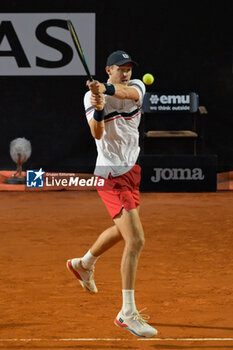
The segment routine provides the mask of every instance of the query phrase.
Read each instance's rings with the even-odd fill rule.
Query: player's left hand
[[[100,81],[94,80],[90,82],[89,79],[86,84],[89,88],[92,93],[95,94],[103,94],[106,90],[106,89],[103,83],[98,82]]]

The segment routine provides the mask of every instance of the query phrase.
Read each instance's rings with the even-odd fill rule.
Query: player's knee
[[[135,246],[136,251],[140,252],[142,249],[144,245],[144,237],[140,237],[142,236],[138,237],[135,239],[134,247]]]
[[[136,253],[140,252],[144,245],[145,241],[144,237],[142,236],[137,236],[139,237],[134,237],[133,239],[128,242],[126,242],[127,245],[129,250]]]
[[[143,235],[142,237],[140,237],[139,243],[140,251],[142,249],[145,243],[145,239]]]

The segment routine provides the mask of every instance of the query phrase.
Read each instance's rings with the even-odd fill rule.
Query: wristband
[[[103,83],[106,89],[106,92],[105,90],[104,94],[108,95],[112,95],[111,96],[115,94],[115,88],[113,84],[107,83]]]
[[[104,109],[100,110],[96,110],[95,108],[94,114],[93,116],[95,120],[99,122],[103,120],[104,120]]]

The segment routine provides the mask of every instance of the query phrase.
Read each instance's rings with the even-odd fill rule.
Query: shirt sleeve
[[[139,100],[138,102],[139,106],[142,106],[144,96],[146,91],[144,83],[140,80],[139,79],[135,79],[130,81],[128,86],[133,87],[138,91],[139,95]]]
[[[91,94],[91,92],[89,91],[85,94],[84,99],[84,105],[86,116],[88,123],[89,123],[93,116],[95,108],[94,110],[94,108],[91,104],[90,100]]]

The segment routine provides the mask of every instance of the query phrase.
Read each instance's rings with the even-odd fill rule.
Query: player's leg
[[[116,225],[110,227],[100,234],[99,236],[90,249],[81,259],[81,264],[83,268],[88,270],[92,269],[98,258],[101,255],[110,248],[124,238],[122,236]]]
[[[118,314],[114,322],[118,326],[131,332],[135,335],[143,337],[150,337],[157,334],[157,330],[147,324],[136,308],[134,294],[134,288],[139,257],[144,244],[144,231],[139,216],[138,209],[132,209],[127,211],[123,209],[120,215],[114,218],[115,223],[124,238],[125,244],[121,265],[122,285],[122,289],[123,303],[121,311]]]
[[[117,243],[123,239],[122,235],[117,226],[118,225],[115,225],[110,227],[100,234],[96,241],[95,242],[92,246],[89,251],[90,254],[87,253],[82,259],[83,268],[84,267],[90,269],[92,266],[96,261],[98,257]],[[137,208],[137,212],[139,213],[139,207],[140,209],[139,205]]]
[[[114,225],[105,230],[103,233],[101,233],[95,242],[92,246],[90,250],[93,256],[98,257],[113,246],[114,245],[123,239],[123,238],[119,230],[116,225]],[[86,263],[84,260],[84,265],[87,265],[88,261]]]
[[[93,293],[97,293],[98,291],[94,279],[94,266],[99,256],[109,249],[121,240],[122,240],[122,236],[116,225],[114,225],[103,232],[97,239],[89,251],[81,258],[71,259],[67,261],[67,267],[78,279],[83,288],[85,288],[88,292]]]
[[[144,244],[144,233],[137,209],[132,209],[127,211],[123,209],[119,215],[114,218],[115,223],[121,233],[123,237],[125,242],[125,246],[122,258],[121,266],[122,284],[122,288],[127,290],[134,289],[136,274],[139,256]]]
[[[91,268],[98,258],[101,255],[117,243],[123,239],[123,237],[120,231],[116,225],[110,227],[100,234],[96,241],[95,242],[87,253],[82,259],[82,261],[83,267],[87,268]],[[136,209],[139,214],[139,212],[140,206],[139,205]],[[119,215],[117,215],[117,217],[121,216],[122,210],[121,210]]]

